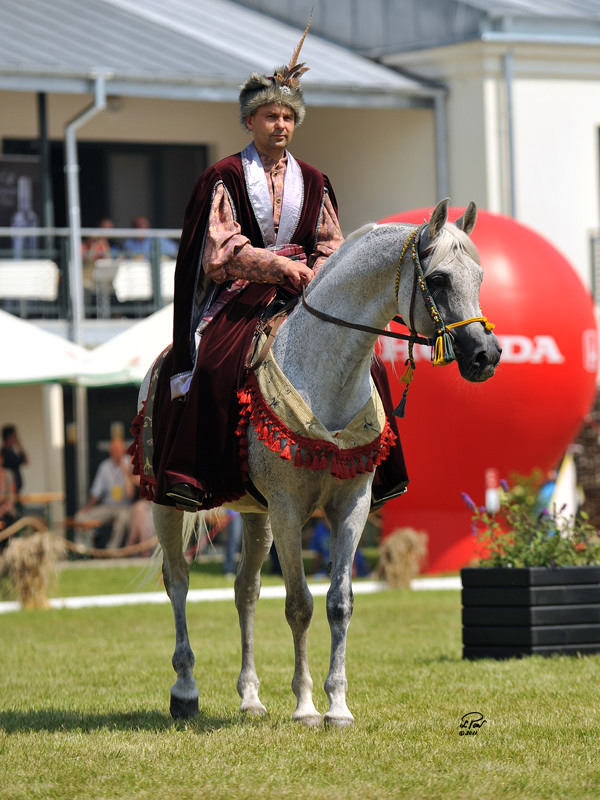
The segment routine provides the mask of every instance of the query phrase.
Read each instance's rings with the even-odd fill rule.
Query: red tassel
[[[270,430],[267,437],[265,441],[265,443],[269,448],[273,449],[275,441],[274,436],[273,430]]]
[[[351,460],[349,463],[349,470],[351,478],[355,478],[357,474],[355,466],[354,461]]]
[[[364,474],[366,471],[363,460],[362,456],[361,455],[358,459],[356,466],[356,472],[359,474]]]
[[[267,425],[264,425],[261,432],[258,436],[257,438],[260,440],[265,440],[268,438],[269,432]]]
[[[275,439],[273,444],[270,449],[274,452],[281,452],[281,446],[280,439]]]
[[[373,459],[369,456],[366,466],[366,470],[369,472],[373,472],[374,468]]]
[[[315,454],[312,461],[311,468],[314,471],[318,471],[320,467],[320,460],[317,454],[315,452]]]
[[[290,451],[289,440],[281,452],[280,457],[287,460],[291,460],[291,455]]]
[[[302,467],[303,465],[303,459],[301,450],[299,446],[298,447],[296,453],[296,455],[294,461],[294,466],[297,467]]]
[[[319,467],[322,471],[328,467],[328,461],[325,455],[323,454],[322,454]]]

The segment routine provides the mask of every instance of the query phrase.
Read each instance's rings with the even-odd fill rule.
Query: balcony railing
[[[109,252],[94,258],[83,253],[82,275],[84,314],[86,320],[98,320],[145,317],[172,301],[176,252],[180,229],[124,229],[82,228],[83,244],[91,237],[107,237],[111,246]],[[10,228],[0,228],[0,308],[24,318],[72,320],[69,228],[64,228]],[[128,249],[128,241],[134,246]]]

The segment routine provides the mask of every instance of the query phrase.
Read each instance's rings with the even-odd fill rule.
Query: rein
[[[451,364],[456,358],[452,344],[452,335],[449,330],[475,322],[481,322],[488,331],[495,327],[484,315],[446,324],[443,321],[427,285],[420,261],[417,243],[420,235],[427,223],[424,223],[413,231],[406,240],[399,258],[395,282],[395,297],[397,302],[398,297],[402,263],[410,245],[412,259],[415,270],[409,316],[408,335],[347,321],[318,310],[308,304],[303,287],[302,294],[302,303],[308,312],[321,320],[341,326],[382,336],[409,341],[408,359],[405,363],[406,369],[401,379],[405,387],[400,403],[393,414],[403,418],[408,390],[416,367],[413,355],[414,344],[433,346],[433,366]],[[413,313],[417,284],[421,290],[426,307],[436,328],[436,337],[431,340],[414,334]],[[396,316],[393,321],[406,325],[401,317]]]
[[[378,336],[386,336],[392,338],[400,339],[423,345],[431,346],[434,341],[414,334],[404,334],[377,328],[357,323],[353,323],[320,311],[309,305],[306,299],[304,286],[302,292],[302,303],[309,313],[322,320],[340,326],[358,330],[374,334]],[[401,317],[397,316],[392,321],[405,324]]]

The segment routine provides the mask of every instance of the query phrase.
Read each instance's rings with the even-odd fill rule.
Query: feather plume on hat
[[[312,11],[307,26],[288,64],[274,69],[274,76],[269,76],[253,73],[241,87],[239,96],[241,125],[247,130],[246,119],[255,114],[259,107],[273,103],[278,103],[286,105],[294,111],[296,126],[302,124],[306,111],[302,91],[300,87],[300,79],[309,69],[304,62],[298,64],[298,58],[311,23]]]

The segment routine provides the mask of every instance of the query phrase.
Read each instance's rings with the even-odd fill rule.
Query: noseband
[[[409,246],[414,267],[414,274],[408,326],[401,317],[394,317],[394,321],[404,324],[409,330],[409,335],[349,322],[314,309],[306,300],[304,288],[302,292],[302,302],[307,311],[322,320],[346,327],[384,336],[408,341],[408,358],[405,363],[406,369],[401,379],[405,387],[400,403],[393,413],[403,418],[408,390],[416,366],[413,355],[414,344],[433,346],[433,366],[451,364],[456,358],[452,344],[452,329],[475,322],[481,322],[488,331],[495,327],[484,315],[450,323],[444,323],[426,283],[418,251],[418,243],[421,232],[426,227],[426,223],[414,229],[405,242],[399,258],[395,282],[395,298],[398,299],[401,270]],[[416,335],[413,316],[417,285],[421,290],[425,305],[436,329],[436,335],[432,340]]]

